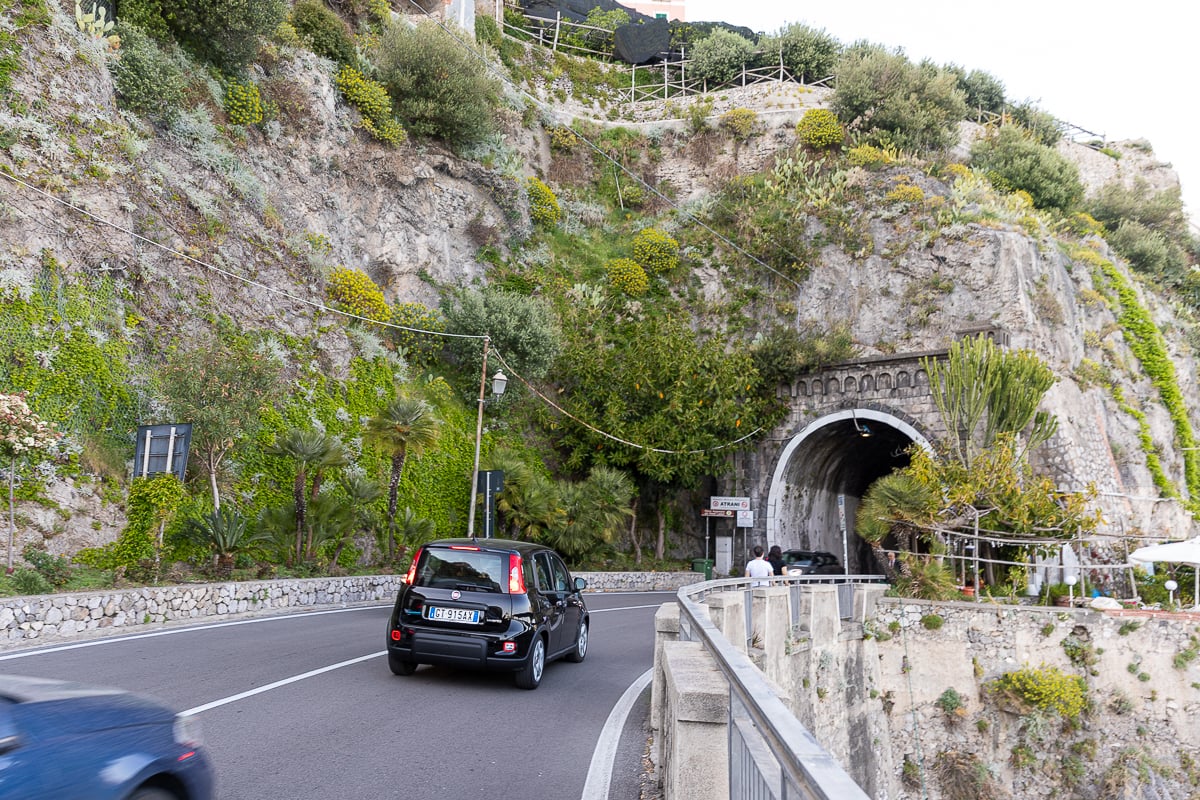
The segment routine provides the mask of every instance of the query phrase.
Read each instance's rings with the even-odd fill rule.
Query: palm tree
[[[372,563],[373,557],[371,550],[378,527],[378,513],[373,504],[383,495],[383,489],[378,482],[359,474],[343,475],[339,482],[346,496],[353,515],[355,532],[365,544],[366,551],[364,555],[368,563]],[[335,562],[343,545],[339,544],[338,552],[334,556]]]
[[[240,551],[264,539],[264,534],[248,530],[246,518],[227,504],[218,509],[198,517],[189,518],[184,525],[184,535],[191,541],[211,548],[215,557],[216,574],[220,577],[228,577],[232,572],[236,554]]]
[[[603,545],[610,544],[624,528],[633,513],[631,505],[634,487],[627,475],[611,467],[599,466],[593,468],[585,482],[560,485],[562,517],[547,533],[548,542],[564,555],[574,559],[585,558]]]
[[[340,440],[320,431],[309,431],[293,427],[277,438],[275,443],[264,450],[269,454],[291,458],[297,462],[297,468],[293,489],[293,500],[295,508],[295,530],[294,555],[297,563],[301,561],[307,551],[311,551],[313,537],[307,519],[308,491],[308,474],[311,467],[319,477],[326,468],[343,465],[348,460],[345,449]],[[319,479],[313,483],[319,490]]]
[[[394,530],[399,484],[406,457],[410,453],[417,455],[436,441],[439,424],[429,404],[420,399],[401,395],[396,397],[376,416],[369,420],[367,427],[367,436],[381,446],[391,456],[391,467],[389,480],[387,517],[388,527],[388,559],[394,556],[396,544]]]

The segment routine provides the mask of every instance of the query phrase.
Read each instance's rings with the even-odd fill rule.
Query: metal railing
[[[711,593],[741,590],[746,593],[745,606],[748,614],[753,587],[764,584],[788,586],[792,591],[792,620],[795,624],[800,587],[811,583],[838,584],[839,615],[843,620],[852,617],[855,584],[883,582],[882,576],[855,575],[851,576],[809,576],[714,580],[683,587],[677,594],[680,609],[679,640],[700,642],[712,656],[730,686],[728,731],[729,797],[738,800],[869,800],[868,795],[857,785],[833,757],[798,720],[746,654],[735,648],[715,625],[701,601]]]

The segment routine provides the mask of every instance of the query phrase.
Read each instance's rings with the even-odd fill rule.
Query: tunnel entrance
[[[863,494],[875,480],[909,464],[907,449],[914,442],[929,450],[929,442],[907,422],[888,413],[872,409],[850,409],[832,413],[814,421],[787,443],[776,465],[768,497],[767,541],[787,549],[823,550],[837,555],[851,574],[877,571],[869,545],[855,534],[855,516]],[[842,516],[847,534],[843,538]]]

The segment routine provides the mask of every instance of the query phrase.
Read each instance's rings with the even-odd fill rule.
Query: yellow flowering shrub
[[[579,144],[579,139],[577,135],[571,128],[563,126],[557,126],[549,129],[550,143],[552,150],[560,152],[572,152]]]
[[[335,307],[360,317],[378,321],[388,321],[391,316],[391,311],[381,290],[363,271],[340,266],[335,269],[328,282],[327,289],[327,298]]]
[[[649,281],[645,270],[635,260],[628,258],[619,258],[608,261],[607,270],[610,282],[615,288],[631,296],[639,296],[645,293],[649,287]]]
[[[236,81],[231,81],[225,86],[224,107],[230,122],[239,125],[252,125],[261,123],[263,119],[263,104],[260,92],[257,86],[253,83],[243,84]]]
[[[826,149],[842,143],[844,136],[844,131],[835,114],[828,109],[816,108],[807,110],[797,126],[796,131],[798,139],[807,146],[816,149]]]
[[[335,79],[336,86],[346,99],[348,103],[356,108],[362,116],[362,127],[375,138],[388,144],[397,145],[405,141],[408,134],[394,118],[391,100],[384,86],[380,83],[365,77],[360,71],[348,66],[342,66]]]
[[[847,154],[847,159],[851,166],[857,166],[866,169],[875,169],[893,163],[896,159],[894,154],[878,147],[869,144],[865,144],[850,149]]]
[[[395,305],[392,310],[391,320],[392,324],[436,333],[446,331],[446,322],[438,311],[418,302],[403,302]],[[389,331],[391,337],[399,347],[403,349],[411,362],[426,364],[434,360],[442,344],[442,338],[435,335],[418,333],[417,331],[394,328]]]
[[[924,192],[919,186],[908,183],[895,186],[886,196],[887,202],[899,203],[918,204],[922,202],[925,198]]]
[[[1037,668],[1025,668],[1004,674],[992,683],[990,690],[993,694],[1006,694],[1014,696],[1035,709],[1056,713],[1067,719],[1075,719],[1088,708],[1086,683],[1082,677],[1068,674],[1055,667],[1042,666]]]
[[[943,168],[943,172],[946,178],[952,181],[969,176],[971,172],[970,168],[963,164],[955,162],[948,164]]]
[[[657,228],[646,228],[636,234],[633,241],[633,258],[648,274],[663,274],[673,270],[679,265],[679,243],[672,237]]]
[[[562,213],[556,195],[546,184],[536,177],[530,177],[527,181],[527,190],[530,203],[531,215],[533,222],[544,227],[554,227],[560,221]]]
[[[745,140],[753,133],[758,119],[758,114],[751,109],[738,107],[730,110],[721,115],[720,120],[721,127],[728,131],[735,139]]]

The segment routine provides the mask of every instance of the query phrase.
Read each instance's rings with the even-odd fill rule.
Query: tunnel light
[[[856,413],[852,410],[852,420],[856,431],[862,438],[869,438],[873,433],[866,423],[860,423],[857,419]]]

